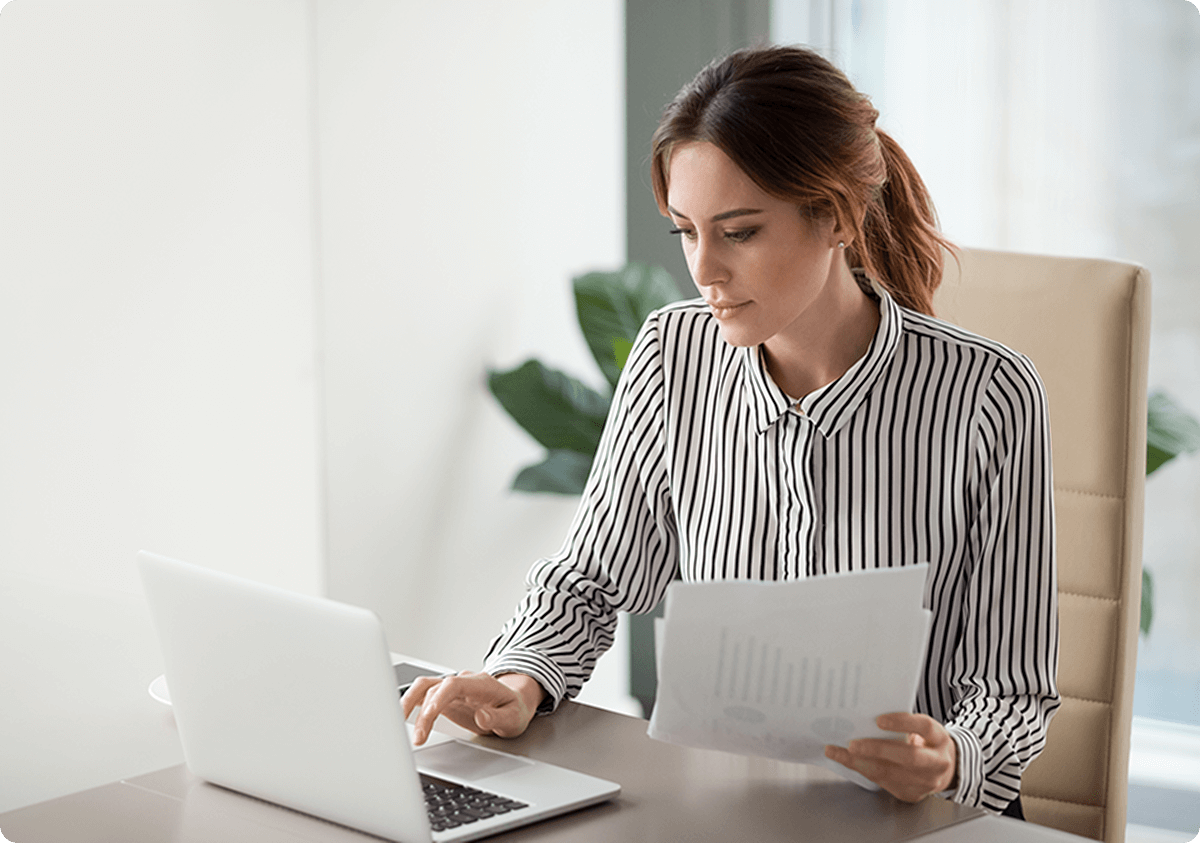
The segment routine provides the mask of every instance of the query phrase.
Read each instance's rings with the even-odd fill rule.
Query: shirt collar
[[[865,354],[837,379],[803,397],[799,403],[799,412],[810,420],[827,439],[845,424],[870,391],[894,356],[902,330],[902,311],[883,287],[859,274],[860,284],[869,284],[870,292],[879,301],[880,319],[875,334]],[[761,347],[738,348],[742,368],[746,399],[751,418],[758,432],[762,433],[793,408],[793,402],[773,381],[767,371]]]

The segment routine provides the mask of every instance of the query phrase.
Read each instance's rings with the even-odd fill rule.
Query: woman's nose
[[[689,267],[695,284],[700,287],[706,287],[727,280],[727,271],[713,246],[702,238],[696,244],[689,262]]]

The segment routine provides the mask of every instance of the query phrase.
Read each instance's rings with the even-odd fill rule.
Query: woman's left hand
[[[831,745],[825,748],[825,756],[856,771],[903,801],[916,802],[950,788],[957,780],[957,744],[941,723],[924,714],[891,713],[879,716],[875,722],[881,730],[907,733],[905,738],[890,739],[880,738],[851,740],[846,748]]]

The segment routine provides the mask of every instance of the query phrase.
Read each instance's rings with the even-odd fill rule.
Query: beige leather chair
[[[1131,719],[1140,600],[1143,495],[1146,461],[1146,390],[1150,301],[1148,272],[1139,266],[1103,260],[1064,258],[964,249],[956,262],[948,258],[944,282],[935,297],[936,315],[1028,354],[1044,380],[1050,408],[1057,521],[1061,642],[1058,678],[1064,702],[1051,723],[1045,751],[1026,771],[1021,800],[1028,820],[1111,843],[1124,840]]]

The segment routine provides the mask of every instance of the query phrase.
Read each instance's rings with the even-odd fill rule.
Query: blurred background
[[[962,245],[1129,260],[1148,266],[1155,282],[1150,384],[1200,416],[1200,12],[1186,0],[807,0],[183,0],[12,0],[0,16],[0,811],[178,762],[178,746],[167,732],[146,738],[145,718],[170,718],[145,692],[161,667],[132,560],[142,548],[294,589],[371,607],[383,618],[393,649],[471,669],[520,597],[528,565],[558,547],[574,512],[574,499],[509,491],[512,474],[542,453],[487,394],[484,372],[534,356],[601,384],[575,321],[570,277],[636,260],[665,265],[685,287],[686,271],[648,190],[647,144],[663,104],[709,59],[742,45],[809,43],[847,71],[926,178],[948,236]],[[1200,823],[1200,458],[1180,456],[1148,481],[1145,562],[1156,580],[1155,622],[1140,647],[1130,821],[1180,832]],[[585,699],[632,712],[624,638],[603,661]]]

